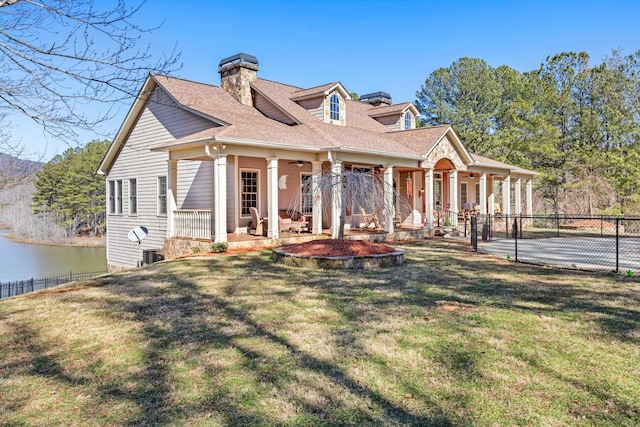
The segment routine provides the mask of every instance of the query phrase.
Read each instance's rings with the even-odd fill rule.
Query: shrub
[[[218,243],[213,243],[211,246],[211,250],[215,253],[221,253],[227,251],[228,247],[228,244],[225,242],[216,242]]]
[[[201,252],[201,249],[199,245],[197,246],[192,247],[192,252],[195,254],[197,254]]]
[[[448,227],[452,225],[451,222],[450,218],[447,216],[444,221],[444,226],[447,226]]]

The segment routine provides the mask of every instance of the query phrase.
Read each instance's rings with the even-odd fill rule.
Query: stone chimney
[[[253,104],[250,83],[257,79],[258,63],[257,57],[243,53],[239,53],[220,61],[218,71],[221,76],[221,87],[228,92],[242,104],[252,106]]]
[[[372,93],[360,96],[359,99],[360,102],[364,102],[376,107],[381,106],[388,106],[392,104],[391,96],[388,93],[381,91]]]

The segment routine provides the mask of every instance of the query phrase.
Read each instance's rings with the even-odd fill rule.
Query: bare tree
[[[313,200],[321,200],[322,215],[329,217],[332,213],[334,198],[339,199],[341,207],[338,234],[339,239],[344,239],[344,229],[347,215],[347,211],[358,213],[360,209],[364,209],[367,213],[375,213],[380,219],[384,218],[384,213],[390,211],[394,213],[394,217],[398,217],[404,220],[411,214],[412,210],[410,203],[404,197],[397,195],[393,187],[384,181],[383,177],[377,173],[347,170],[343,168],[342,172],[338,174],[326,170],[314,173],[311,179],[306,179],[298,190],[298,194],[292,198],[289,211],[303,211],[308,209]],[[385,198],[384,193],[394,194],[392,198]]]
[[[153,55],[149,46],[139,46],[143,36],[157,28],[145,28],[135,24],[134,19],[144,2],[128,7],[124,0],[119,0],[110,8],[105,9],[103,3],[90,0],[0,0],[0,61],[2,68],[0,75],[0,117],[17,112],[31,119],[50,135],[67,140],[76,138],[76,129],[94,129],[97,125],[113,117],[123,102],[129,102],[146,75],[151,72],[167,73],[179,68],[177,63],[179,56],[174,50],[161,55],[159,59]],[[101,112],[92,117],[86,113],[87,104],[101,103]],[[2,140],[7,146],[7,136]],[[3,126],[7,120],[0,120]]]

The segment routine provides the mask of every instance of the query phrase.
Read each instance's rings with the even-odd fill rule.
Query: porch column
[[[227,242],[227,154],[219,154],[214,157],[214,242]]]
[[[409,173],[412,180],[412,215],[411,213],[412,221],[412,225],[416,226],[421,224],[422,220],[422,204],[420,198],[420,193],[415,189],[418,188],[416,178],[417,174],[413,171]]]
[[[266,158],[267,164],[267,216],[268,220],[267,237],[271,237],[273,239],[279,239],[278,199],[278,158]]]
[[[515,206],[514,213],[519,216],[522,212],[521,197],[521,178],[517,178],[514,185],[515,197]]]
[[[175,234],[174,214],[177,207],[177,160],[168,160],[167,179],[167,238],[172,238]]]
[[[481,173],[479,180],[479,185],[480,193],[479,197],[480,203],[480,214],[485,216],[488,212],[487,191],[487,173]]]
[[[488,184],[490,184],[490,193],[488,197],[488,215],[494,216],[495,212],[495,204],[494,183],[494,179],[492,176],[489,180],[488,178]]]
[[[526,214],[529,216],[533,215],[532,202],[532,185],[533,181],[530,177],[526,182]]]
[[[394,207],[393,180],[393,165],[387,165],[384,170],[384,187],[383,191],[384,207],[384,213],[385,219],[384,230],[389,233],[394,231],[394,226],[393,222],[395,205]]]
[[[340,221],[340,217],[342,213],[342,161],[338,160],[333,160],[331,168],[332,172],[332,180],[333,184],[332,195],[332,216],[331,221],[332,227],[332,238],[337,239],[339,235]]]
[[[506,175],[508,176],[503,180],[502,185],[502,201],[503,205],[502,209],[503,215],[510,216],[511,212],[510,185],[511,179],[510,175]]]
[[[320,185],[322,161],[312,161],[312,195],[313,199],[312,206],[312,234],[322,234],[322,198]]]
[[[458,174],[457,170],[453,170],[449,174],[450,184],[449,193],[450,197],[449,204],[450,202],[449,211],[457,213],[458,211]]]
[[[428,223],[428,228],[433,231],[434,228],[434,217],[433,213],[434,209],[434,179],[433,181],[434,174],[433,169],[429,169],[426,171],[425,188],[425,192],[424,197],[426,197],[426,215]]]

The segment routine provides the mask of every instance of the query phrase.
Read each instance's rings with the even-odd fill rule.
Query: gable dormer
[[[369,111],[369,116],[373,118],[390,129],[395,131],[416,129],[416,118],[419,114],[417,108],[410,102],[398,104],[391,104],[391,98],[386,92],[377,92],[370,94],[364,95],[359,98],[360,102],[364,102],[374,106]]]
[[[294,93],[291,99],[311,113],[317,118],[325,123],[340,125],[345,127],[346,121],[346,100],[349,96],[349,94],[340,82],[337,82],[313,88],[298,91]]]

